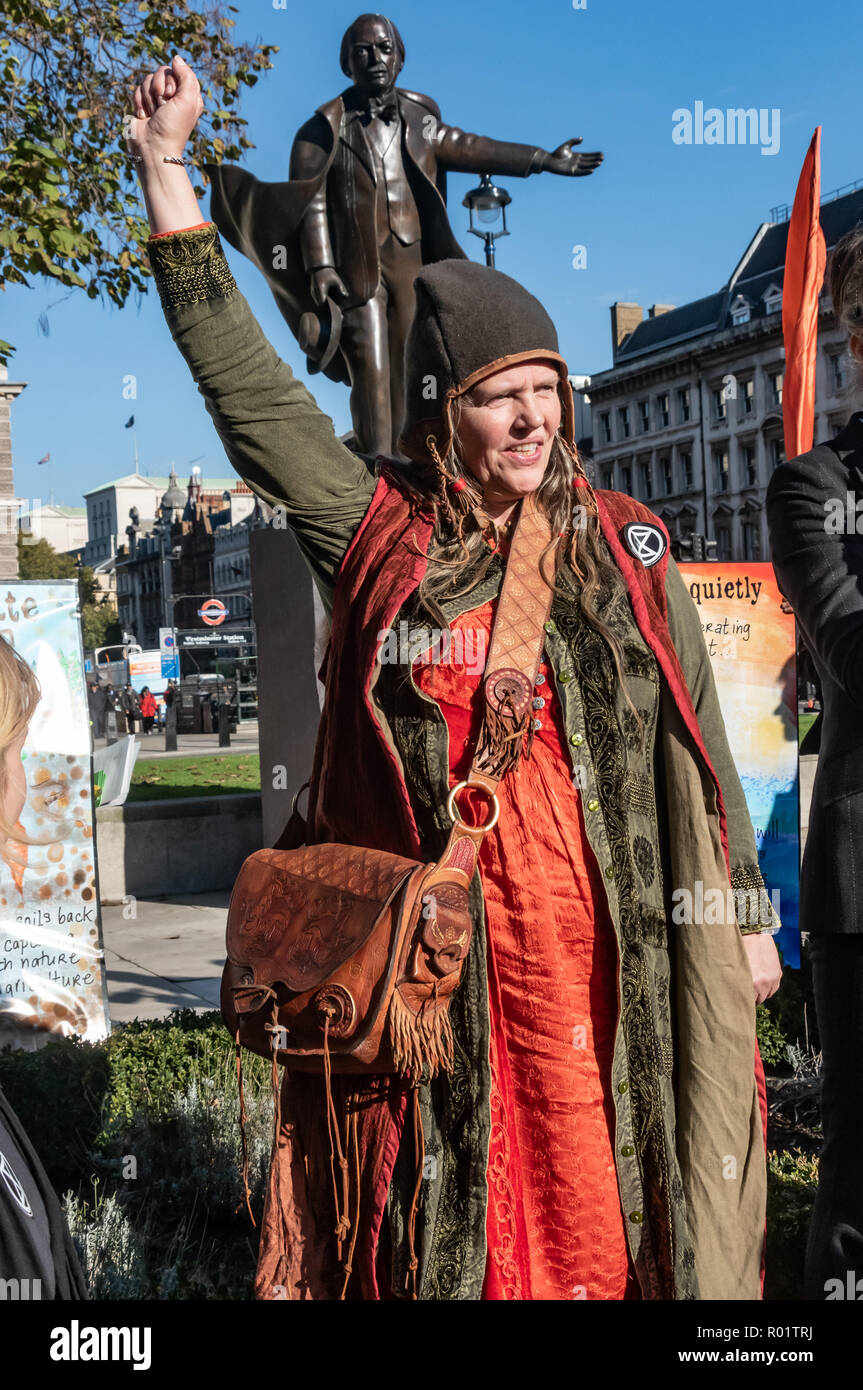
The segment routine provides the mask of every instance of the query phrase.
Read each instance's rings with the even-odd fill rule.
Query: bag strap
[[[496,789],[503,777],[517,766],[528,734],[525,756],[529,756],[533,732],[533,703],[536,677],[543,650],[544,630],[555,592],[540,569],[540,558],[552,539],[549,521],[536,502],[535,493],[523,497],[508,557],[483,678],[485,705],[483,722],[468,777],[451,789],[446,808],[454,822],[447,848],[424,886],[427,890],[440,880],[465,873],[465,888],[472,877],[481,841],[497,822],[499,811]],[[463,820],[457,806],[457,796],[465,789],[479,790],[487,795],[492,809],[484,824],[473,826]],[[553,565],[553,555],[545,561]]]

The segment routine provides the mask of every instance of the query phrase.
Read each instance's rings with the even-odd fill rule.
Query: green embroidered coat
[[[557,597],[546,630],[546,653],[559,696],[572,766],[584,799],[588,837],[604,876],[619,947],[621,1010],[613,1062],[618,1183],[633,1258],[645,1298],[757,1298],[764,1202],[764,1159],[754,1087],[754,1009],[740,931],[758,930],[750,896],[739,924],[699,925],[669,931],[671,890],[681,885],[728,886],[713,786],[694,764],[680,720],[628,605],[605,613],[622,643],[627,686],[644,725],[644,739],[617,682],[607,646],[572,605]],[[375,483],[365,465],[336,440],[331,423],[268,343],[232,279],[213,227],[150,241],[149,250],[169,326],[192,371],[232,465],[257,493],[284,508],[328,610],[343,556],[371,501]],[[435,1160],[424,1188],[419,1220],[420,1298],[479,1299],[485,1270],[486,1161],[489,1133],[488,1006],[481,883],[474,879],[475,930],[468,970],[455,998],[456,1072],[423,1089],[427,1151]],[[378,665],[372,690],[376,713],[400,759],[426,857],[438,857],[447,837],[448,733],[440,708],[416,688],[407,663]],[[762,887],[752,827],[727,742],[698,615],[673,560],[666,579],[668,626],[725,803],[732,887]],[[401,1154],[388,1196],[394,1288],[404,1288],[405,1220],[412,1180],[412,1155]],[[478,588],[443,609],[449,620],[497,595],[503,567],[497,558]],[[412,594],[393,623],[422,624]]]

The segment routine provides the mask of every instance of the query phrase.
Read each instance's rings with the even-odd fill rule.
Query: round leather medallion
[[[532,697],[532,687],[527,677],[514,668],[499,668],[488,676],[485,681],[485,691],[487,702],[494,711],[499,713],[504,702],[515,711],[516,717],[520,717],[527,709]]]

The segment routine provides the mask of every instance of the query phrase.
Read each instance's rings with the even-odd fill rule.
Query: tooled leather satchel
[[[277,1065],[324,1074],[331,1139],[343,1158],[330,1086],[330,1073],[397,1073],[410,1079],[414,1090],[414,1127],[422,1147],[417,1088],[419,1081],[453,1069],[453,1038],[448,1008],[469,950],[472,930],[469,889],[482,839],[495,826],[499,813],[496,786],[532,744],[534,688],[553,591],[538,563],[550,540],[549,523],[530,495],[522,500],[507,562],[484,674],[485,716],[468,778],[451,789],[447,807],[454,824],[444,852],[436,862],[426,863],[366,847],[330,843],[258,851],[244,861],[229,904],[221,1003],[224,1020],[235,1038],[242,1097],[241,1047],[272,1059],[278,1128]],[[465,822],[456,801],[464,790],[484,792],[492,809],[481,825]],[[337,1211],[338,1246],[350,1225],[345,1208]],[[412,1211],[410,1223],[412,1270],[416,1270]],[[420,1153],[414,1208],[423,1166]],[[244,1177],[248,1170],[244,1136]]]

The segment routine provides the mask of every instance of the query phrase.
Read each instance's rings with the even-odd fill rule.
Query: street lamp
[[[492,184],[490,175],[484,174],[478,187],[470,191],[465,197],[462,205],[468,208],[470,220],[469,232],[482,238],[485,244],[486,265],[495,268],[495,239],[510,234],[506,226],[506,207],[512,200],[507,191]],[[474,214],[481,225],[474,226]]]

